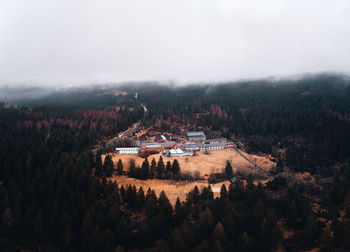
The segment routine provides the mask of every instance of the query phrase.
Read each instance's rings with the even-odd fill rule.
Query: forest
[[[350,138],[350,80],[342,76],[326,75],[321,75],[292,81],[252,81],[211,85],[197,85],[179,88],[163,87],[151,88],[139,91],[141,99],[147,106],[150,112],[146,115],[150,124],[158,118],[163,120],[162,126],[164,130],[178,130],[174,125],[179,122],[186,125],[191,125],[194,129],[200,125],[211,131],[220,131],[224,137],[230,138],[240,143],[240,147],[251,153],[270,153],[282,164],[296,171],[308,171],[312,173],[330,173],[328,167],[338,162],[349,160]]]
[[[349,161],[350,137],[350,87],[348,79],[338,76],[324,75],[292,81],[255,81],[209,85],[197,85],[175,88],[151,83],[118,88],[130,92],[126,97],[103,95],[106,91],[77,91],[69,95],[61,93],[20,103],[16,108],[7,108],[4,103],[0,104],[0,241],[2,251],[277,251],[298,251],[319,248],[323,251],[350,251],[350,165]],[[136,121],[142,121],[146,126],[159,119],[163,120],[162,127],[170,130],[172,122],[189,123],[193,128],[201,126],[214,131],[221,131],[225,137],[231,138],[251,153],[271,153],[277,160],[280,168],[288,167],[296,171],[305,171],[333,177],[332,182],[313,186],[299,184],[289,185],[282,177],[277,177],[267,185],[255,184],[252,177],[221,188],[220,197],[214,198],[210,185],[200,190],[196,187],[188,194],[183,202],[178,199],[173,207],[164,192],[157,196],[150,188],[122,187],[105,179],[112,173],[123,173],[123,163],[113,164],[109,157],[103,165],[99,154],[95,155],[90,150],[100,139],[124,130]],[[178,179],[179,165],[145,160],[143,167],[132,176],[168,178]],[[136,106],[139,102],[146,104],[148,112]],[[139,100],[135,101],[133,94],[136,90],[139,94]]]

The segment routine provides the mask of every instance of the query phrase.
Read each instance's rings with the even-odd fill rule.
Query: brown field
[[[206,154],[203,152],[198,152],[196,156],[180,157],[169,157],[162,155],[165,165],[168,160],[172,162],[176,158],[179,162],[182,173],[187,171],[192,173],[198,171],[202,177],[211,173],[217,173],[222,172],[225,167],[227,160],[230,160],[234,171],[238,171],[244,174],[250,173],[251,165],[243,158],[234,151],[229,149],[224,149],[226,150],[213,151]],[[137,166],[141,166],[144,159],[139,157],[136,155],[129,155],[113,154],[112,158],[115,164],[121,159],[124,165],[124,169],[127,170],[128,168],[130,159],[134,159]],[[243,152],[246,156],[256,163],[265,170],[269,170],[277,165],[266,157],[259,156],[255,155],[250,155]],[[157,155],[151,155],[148,159],[150,163],[153,157],[154,157],[157,162],[161,154],[155,154]]]
[[[213,151],[208,154],[201,152],[197,153],[197,155],[192,157],[167,157],[162,155],[164,162],[171,161],[178,159],[182,173],[187,171],[193,173],[197,171],[206,179],[193,182],[178,181],[153,179],[151,180],[142,180],[126,177],[128,176],[114,176],[108,180],[116,181],[120,186],[135,185],[137,188],[142,186],[145,191],[151,188],[159,195],[161,191],[164,191],[173,205],[178,197],[183,201],[186,197],[186,194],[190,191],[197,185],[200,190],[204,187],[209,185],[207,179],[209,174],[213,172],[222,172],[226,164],[226,160],[230,160],[234,171],[239,171],[246,174],[250,172],[250,164],[234,151],[227,149],[225,150]],[[112,158],[115,164],[121,159],[124,165],[124,170],[128,169],[130,159],[134,159],[137,166],[141,166],[144,159],[139,157],[136,155],[121,155],[113,154]],[[250,159],[254,161],[265,170],[269,170],[277,165],[265,157],[254,155],[250,155],[245,153]],[[227,188],[230,182],[226,181],[210,185],[215,196],[219,195],[222,184],[226,184]],[[153,156],[157,162],[161,154],[153,155],[148,158],[150,163]]]
[[[176,201],[177,197],[179,197],[181,201],[184,201],[186,197],[186,194],[190,191],[197,185],[200,191],[204,187],[209,186],[207,180],[203,180],[192,182],[179,181],[165,180],[154,179],[150,180],[142,180],[126,177],[128,176],[115,176],[107,180],[109,180],[117,182],[119,186],[123,185],[124,187],[128,185],[135,185],[137,188],[142,187],[146,193],[149,187],[156,192],[157,196],[159,196],[160,192],[163,191],[165,192],[170,202],[174,205]],[[215,197],[220,196],[220,189],[223,183],[228,188],[230,182],[226,181],[215,184],[210,184]]]

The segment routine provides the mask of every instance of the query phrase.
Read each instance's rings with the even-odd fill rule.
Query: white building
[[[163,154],[169,156],[193,156],[193,152],[190,150],[182,150],[181,148],[178,148],[174,149],[168,149],[163,151]]]
[[[202,131],[193,131],[191,132],[187,132],[187,137],[189,141],[204,141],[206,140],[206,136],[204,132]]]
[[[115,153],[118,154],[138,154],[140,152],[140,148],[138,147],[119,147],[121,148],[116,148]]]
[[[183,144],[182,147],[186,150],[199,151],[209,151],[222,150],[227,148],[231,148],[235,146],[233,142],[225,142],[225,143],[207,144],[191,143],[187,144]]]

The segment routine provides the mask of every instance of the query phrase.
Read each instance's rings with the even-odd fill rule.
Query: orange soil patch
[[[238,171],[244,174],[248,174],[254,170],[251,165],[247,161],[234,151],[229,149],[224,149],[226,150],[213,151],[206,155],[204,152],[198,152],[196,156],[178,157],[169,157],[162,155],[165,165],[168,161],[173,162],[174,158],[179,161],[180,167],[182,172],[187,172],[193,173],[197,171],[199,172],[201,176],[209,175],[212,173],[218,173],[223,171],[226,165],[226,161],[230,159],[234,172]],[[121,159],[123,163],[125,171],[129,166],[130,159],[134,159],[136,166],[141,166],[144,159],[139,157],[136,155],[131,155],[113,154],[112,158],[115,164],[117,164],[118,160]],[[265,157],[255,155],[251,155],[244,153],[250,159],[255,162],[261,167],[267,171],[276,166],[276,163],[272,161]],[[151,155],[148,159],[150,163],[153,157],[154,157],[157,162],[161,154],[155,154],[157,155]]]
[[[294,174],[294,178],[298,180],[306,180],[313,181],[315,180],[314,176],[313,176],[308,172],[304,172],[302,173],[296,173]]]
[[[107,179],[118,183],[119,186],[123,185],[125,187],[129,185],[135,185],[137,188],[142,187],[146,192],[150,188],[154,190],[158,197],[162,190],[165,192],[170,202],[174,205],[176,200],[178,196],[182,202],[186,199],[186,194],[192,190],[195,186],[199,187],[200,192],[203,187],[207,187],[209,185],[207,180],[202,180],[191,182],[182,181],[162,180],[157,179],[147,180],[142,180],[126,177],[128,176],[115,176]],[[223,183],[228,188],[230,182],[227,181],[218,183],[214,184],[210,184],[215,197],[220,196],[220,189]]]

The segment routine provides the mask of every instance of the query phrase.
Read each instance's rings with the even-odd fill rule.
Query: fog
[[[179,83],[222,81],[275,76],[287,76],[306,73],[333,72],[349,73],[350,65],[350,1],[346,0],[182,0],[175,1],[161,0],[101,0],[97,1],[55,0],[46,1],[32,0],[0,1],[0,85],[26,84],[31,83],[47,85],[78,85],[96,83],[151,80],[162,81],[172,81]]]

